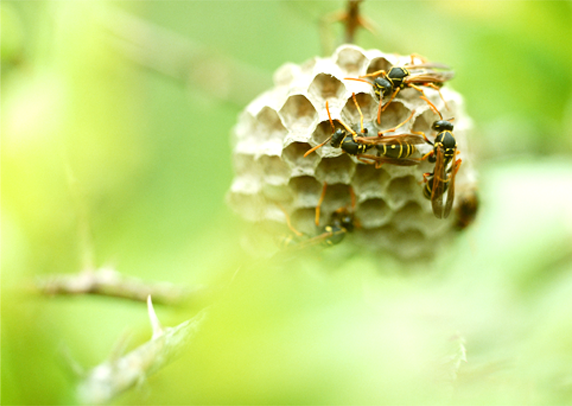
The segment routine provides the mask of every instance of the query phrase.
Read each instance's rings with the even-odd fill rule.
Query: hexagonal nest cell
[[[309,234],[316,233],[315,212],[326,183],[326,191],[321,204],[321,226],[332,219],[335,212],[344,208],[354,216],[356,239],[344,239],[344,244],[355,244],[355,250],[369,249],[386,252],[402,259],[428,257],[435,252],[435,241],[457,231],[456,205],[448,219],[437,219],[432,213],[431,202],[423,197],[423,173],[432,171],[434,165],[426,161],[419,165],[399,166],[386,163],[379,167],[361,161],[329,143],[305,157],[307,151],[328,139],[333,133],[326,109],[328,103],[335,128],[346,129],[337,121],[341,119],[355,132],[361,132],[361,117],[352,97],[354,92],[369,136],[376,136],[378,132],[395,127],[412,115],[410,120],[391,135],[423,131],[431,141],[436,137],[430,125],[439,118],[420,97],[417,91],[403,91],[382,111],[380,123],[376,122],[379,102],[371,84],[344,79],[391,68],[393,62],[408,63],[410,57],[400,57],[375,50],[365,50],[353,45],[342,45],[328,58],[314,58],[300,65],[289,63],[278,70],[274,77],[278,91],[266,93],[253,101],[239,117],[239,121],[233,130],[235,179],[228,194],[229,205],[247,220],[263,224],[283,221],[283,233],[289,233],[283,209],[297,229]],[[459,157],[464,161],[456,178],[456,190],[476,190],[476,178],[466,146],[466,139],[472,123],[463,110],[463,99],[446,83],[442,92],[451,110],[442,111],[444,118],[455,117],[454,134],[459,146]],[[427,88],[426,95],[435,106],[443,106],[438,92]],[[423,144],[412,157],[417,159],[432,149],[433,145]],[[367,154],[381,154],[372,146]]]

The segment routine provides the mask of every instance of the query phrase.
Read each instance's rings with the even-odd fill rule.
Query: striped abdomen
[[[416,147],[414,145],[404,142],[401,140],[394,140],[389,143],[378,145],[376,147],[381,155],[389,158],[400,159],[409,157],[416,151]]]

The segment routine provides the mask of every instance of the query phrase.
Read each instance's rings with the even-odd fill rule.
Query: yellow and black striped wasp
[[[331,116],[328,103],[326,100],[326,108],[330,123],[333,131],[332,135],[323,142],[307,151],[303,156],[306,157],[329,142],[333,148],[341,148],[343,152],[352,155],[360,155],[373,146],[360,143],[357,140],[358,134],[352,129],[341,119],[336,119],[345,129],[336,129]],[[361,118],[360,123],[360,135],[367,135],[368,130],[364,128],[363,122],[364,118],[356,98],[355,93],[352,93],[352,97]]]
[[[429,101],[421,87],[428,87],[437,90],[446,107],[448,106],[441,93],[440,88],[446,81],[451,80],[454,76],[454,72],[446,65],[434,63],[426,63],[425,59],[413,54],[411,57],[411,63],[400,66],[392,66],[387,73],[383,69],[355,78],[344,78],[348,80],[360,81],[372,85],[376,96],[379,100],[379,104],[377,114],[377,123],[380,124],[381,120],[381,114],[393,100],[401,90],[407,87],[412,88],[418,91],[423,95],[419,97],[424,100],[437,115],[438,111],[433,103]],[[424,63],[416,64],[414,60],[416,56]],[[383,100],[389,96],[387,103],[383,104]],[[373,82],[364,79],[366,78],[373,78]],[[437,72],[436,68],[442,70]]]
[[[422,161],[427,158],[429,162],[435,163],[433,173],[424,173],[425,186],[423,190],[424,196],[431,200],[433,213],[438,218],[448,218],[453,204],[455,193],[455,178],[462,161],[461,159],[454,160],[457,154],[457,143],[452,132],[454,127],[450,120],[444,120],[440,119],[432,124],[432,129],[438,132],[433,143],[427,139],[424,133],[420,132],[413,132],[421,135],[429,143],[433,145],[433,150],[422,157]]]
[[[355,196],[353,191],[350,187],[351,206],[351,210],[346,207],[342,207],[333,212],[327,225],[320,227],[320,209],[325,197],[327,187],[327,183],[324,183],[323,189],[318,203],[315,210],[315,222],[319,232],[314,237],[309,237],[294,228],[285,209],[281,208],[285,215],[287,224],[293,234],[283,239],[281,243],[282,248],[293,249],[299,250],[320,244],[327,247],[339,244],[344,239],[346,234],[353,231],[355,227],[359,227],[359,222],[354,218]]]
[[[384,163],[404,166],[417,165],[422,160],[410,156],[417,150],[415,145],[420,145],[425,143],[425,139],[415,134],[406,134],[391,136],[384,136],[384,134],[395,131],[409,121],[415,115],[415,109],[407,119],[393,128],[378,132],[376,136],[367,136],[368,130],[364,126],[364,118],[354,93],[352,96],[358,112],[360,116],[360,121],[359,134],[341,119],[336,119],[345,129],[336,129],[330,114],[328,102],[326,102],[326,108],[331,126],[332,126],[333,134],[323,142],[309,150],[305,153],[304,158],[330,141],[333,147],[342,149],[345,153],[356,156],[357,159],[368,164],[374,164],[378,168]],[[367,151],[374,147],[378,150],[378,155],[365,154]]]
[[[410,157],[417,151],[417,145],[423,145],[428,141],[416,134],[399,134],[401,135],[377,137],[357,137],[357,141],[363,144],[375,146],[379,155],[362,154],[358,157],[362,162],[373,163],[377,169],[385,163],[401,166],[411,166],[419,164],[424,158],[414,158]]]

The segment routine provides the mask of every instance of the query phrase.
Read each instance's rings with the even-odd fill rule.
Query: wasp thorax
[[[379,95],[388,96],[395,91],[388,77],[382,75],[365,81],[375,86],[345,78],[358,78],[384,69],[397,79],[404,76],[404,70],[389,68],[403,65],[411,59],[344,44],[328,58],[315,58],[300,65],[288,63],[274,74],[275,87],[259,96],[241,113],[234,129],[233,162],[236,174],[228,195],[229,205],[255,227],[246,227],[246,245],[253,254],[266,255],[273,253],[266,244],[273,238],[262,238],[256,231],[273,235],[290,233],[287,223],[304,235],[299,238],[313,237],[322,230],[316,227],[316,207],[320,205],[319,225],[331,227],[326,241],[335,242],[342,238],[346,252],[381,251],[401,259],[423,260],[435,255],[441,243],[456,232],[454,215],[444,219],[435,218],[430,201],[423,196],[423,173],[434,173],[435,163],[420,159],[433,149],[418,133],[423,133],[432,140],[435,132],[443,132],[441,141],[446,149],[458,145],[463,165],[456,175],[455,188],[459,192],[475,189],[474,173],[467,152],[467,133],[471,127],[471,121],[463,111],[463,98],[446,84],[442,89],[444,102],[436,89],[423,88],[427,99],[443,114],[456,117],[453,140],[449,121],[436,129],[432,126],[436,117],[430,106],[419,99],[419,92],[400,92],[391,102],[384,98],[387,105],[378,122]],[[406,135],[423,139],[420,143],[402,142],[401,138],[383,142],[383,148],[374,142],[364,143],[361,137],[373,141]],[[411,166],[400,166],[387,161],[409,159]],[[450,164],[439,176],[445,178],[454,172]],[[411,119],[394,131],[383,133],[406,121],[411,115]],[[380,166],[375,159],[368,159],[363,156],[386,159]],[[361,119],[368,130],[367,136],[361,129]],[[322,144],[311,153],[307,152]],[[356,137],[348,129],[355,131]]]
[[[402,67],[392,67],[389,71],[387,75],[389,79],[393,82],[394,87],[401,87],[404,85],[404,81],[405,77],[409,76],[410,73],[406,68]]]
[[[457,141],[456,140],[450,131],[443,131],[439,133],[435,139],[435,144],[439,144],[443,146],[444,147],[446,151],[449,150],[456,149],[457,145]]]

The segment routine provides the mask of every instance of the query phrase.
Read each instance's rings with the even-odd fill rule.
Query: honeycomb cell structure
[[[411,120],[390,135],[422,131],[432,142],[436,135],[430,125],[439,118],[415,89],[404,88],[381,114],[380,125],[376,121],[379,102],[370,84],[346,79],[411,62],[411,57],[383,53],[378,50],[365,50],[353,45],[342,45],[328,58],[314,58],[300,65],[289,63],[278,69],[274,76],[275,87],[259,96],[245,108],[232,132],[235,176],[227,197],[229,205],[244,218],[271,233],[288,233],[287,216],[295,229],[310,236],[318,235],[319,230],[314,221],[316,207],[327,183],[321,206],[320,225],[327,225],[335,211],[343,207],[353,211],[357,226],[342,244],[351,244],[358,250],[384,251],[402,259],[423,259],[433,256],[439,245],[456,233],[455,207],[447,219],[439,219],[434,216],[430,201],[423,196],[423,173],[432,172],[434,165],[426,160],[417,165],[399,166],[386,163],[378,168],[327,144],[305,157],[305,152],[329,138],[333,132],[326,108],[327,101],[333,121],[341,119],[357,131],[361,131],[360,116],[352,97],[354,92],[369,135],[392,128],[404,121],[414,112]],[[446,118],[454,117],[454,133],[458,147],[458,157],[463,161],[456,177],[457,204],[465,190],[473,194],[476,189],[476,174],[471,164],[467,141],[472,125],[471,119],[466,115],[462,97],[446,83],[441,89],[445,104],[436,89],[424,88],[426,96]],[[432,150],[429,143],[418,146],[415,158]]]

